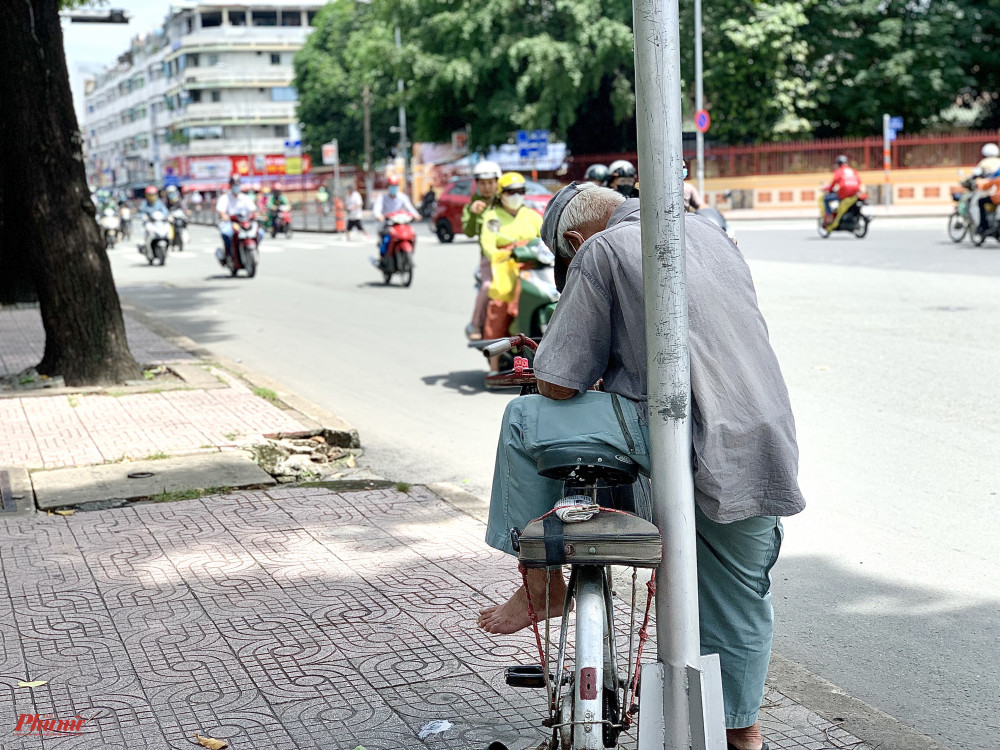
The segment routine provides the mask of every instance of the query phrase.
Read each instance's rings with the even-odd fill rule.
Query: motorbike
[[[986,226],[985,231],[980,229],[981,215],[983,208],[980,204],[980,200],[989,194],[977,189],[970,198],[968,203],[969,215],[969,235],[974,245],[981,246],[989,236],[1000,243],[1000,219],[998,215],[1000,211],[992,202],[987,202],[986,219]]]
[[[274,214],[271,223],[271,237],[275,238],[278,233],[284,233],[286,238],[292,238],[293,232],[291,210],[289,206],[281,206]]]
[[[145,240],[139,247],[139,252],[145,256],[151,266],[157,261],[160,266],[164,265],[170,241],[170,227],[167,216],[161,211],[154,211],[144,222]]]
[[[416,236],[415,230],[411,224],[414,218],[411,214],[405,211],[398,211],[387,215],[385,219],[386,229],[389,235],[389,243],[386,253],[375,262],[376,267],[382,272],[385,285],[390,284],[393,274],[400,274],[402,286],[407,287],[411,286],[413,275],[413,265],[412,256],[415,250]]]
[[[113,207],[110,206],[103,209],[99,222],[101,226],[106,248],[111,249],[115,246],[120,232],[121,223],[119,218]]]
[[[259,243],[260,231],[255,212],[245,207],[241,207],[236,213],[229,216],[233,226],[233,233],[230,253],[226,253],[224,248],[217,248],[216,255],[221,265],[229,270],[232,276],[236,276],[239,270],[245,270],[248,277],[255,277],[259,263]]]
[[[437,205],[436,194],[432,191],[428,191],[423,197],[422,201],[418,209],[420,214],[423,219],[428,220],[432,217],[436,209]]]
[[[556,286],[555,269],[555,256],[540,238],[516,243],[511,255],[519,266],[520,288],[517,312],[509,327],[508,335],[512,337],[522,335],[537,341],[542,339],[553,314],[560,295]],[[507,377],[513,364],[513,355],[504,352],[500,358],[500,365],[497,373],[486,374],[485,384],[488,389],[494,389],[508,387]],[[496,340],[469,341],[469,347],[483,351]],[[476,290],[482,281],[476,271]]]
[[[119,210],[120,232],[123,239],[131,239],[132,219],[132,213],[130,207],[127,205],[122,205]]]
[[[864,238],[868,231],[868,227],[873,218],[867,202],[868,196],[865,191],[834,202],[831,206],[833,217],[828,223],[825,216],[826,207],[823,194],[819,198],[820,216],[818,222],[818,232],[821,238],[828,238],[833,231],[840,231],[851,232],[858,238]]]
[[[183,251],[185,246],[190,241],[189,232],[187,228],[188,222],[186,212],[181,206],[177,206],[170,209],[169,220],[171,227],[171,246],[178,251]]]

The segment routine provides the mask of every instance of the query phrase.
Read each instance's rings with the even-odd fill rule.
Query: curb
[[[133,305],[121,302],[122,311],[140,322],[149,329],[178,347],[201,359],[210,361],[229,371],[254,388],[263,388],[273,391],[292,416],[306,427],[306,431],[297,433],[276,433],[264,436],[269,438],[299,437],[322,435],[330,445],[343,448],[361,448],[358,431],[338,416],[285,388],[279,383],[249,369],[241,364],[215,354],[191,339],[175,331],[158,319]]]
[[[782,656],[772,652],[767,679],[768,685],[823,718],[837,725],[873,747],[895,750],[949,750],[945,746],[901,722],[888,714],[849,695],[835,685]],[[485,524],[488,516],[489,503],[449,482],[423,485],[454,508]]]

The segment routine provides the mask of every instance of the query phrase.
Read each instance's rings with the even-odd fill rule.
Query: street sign
[[[891,131],[902,131],[904,128],[904,121],[903,117],[899,116],[891,116],[889,119],[889,127]]]
[[[285,175],[301,175],[303,172],[302,158],[299,156],[292,156],[290,157],[286,157],[285,162]]]
[[[709,129],[711,124],[711,118],[709,114],[706,110],[702,109],[695,114],[695,125],[697,130],[702,133],[706,133]]]
[[[535,130],[518,130],[516,136],[519,158],[525,160],[535,159],[547,156],[550,131],[541,129]]]
[[[322,163],[325,165],[335,165],[339,163],[339,149],[338,140],[334,138],[334,140],[322,145]]]
[[[286,158],[295,157],[301,157],[302,153],[302,149],[301,140],[284,140],[284,154]]]
[[[890,126],[888,130],[888,141],[892,141],[896,140],[897,134],[897,129]]]

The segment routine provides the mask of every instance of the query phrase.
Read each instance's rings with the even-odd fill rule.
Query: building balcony
[[[230,51],[234,48],[280,50],[295,50],[302,47],[312,27],[275,27],[220,26],[200,29],[173,41],[167,60],[175,58],[181,54],[206,51]]]
[[[249,140],[236,138],[194,140],[186,144],[173,145],[169,147],[174,156],[244,155],[250,151],[254,154],[284,154],[284,138],[266,138],[262,137]]]
[[[255,124],[285,124],[296,120],[296,102],[269,102],[251,103],[248,108],[247,103],[219,103],[192,103],[169,121],[176,127],[184,127],[200,124],[213,125],[226,124],[230,125]]]

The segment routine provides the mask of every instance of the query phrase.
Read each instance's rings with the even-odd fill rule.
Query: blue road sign
[[[519,158],[524,160],[535,159],[547,156],[548,150],[549,130],[517,130],[516,139],[517,146],[518,148]]]
[[[897,131],[891,127],[888,130],[888,141],[892,141],[896,140],[897,135]]]
[[[889,119],[889,127],[891,131],[902,131],[904,128],[904,121],[903,117],[899,116],[891,116]]]

